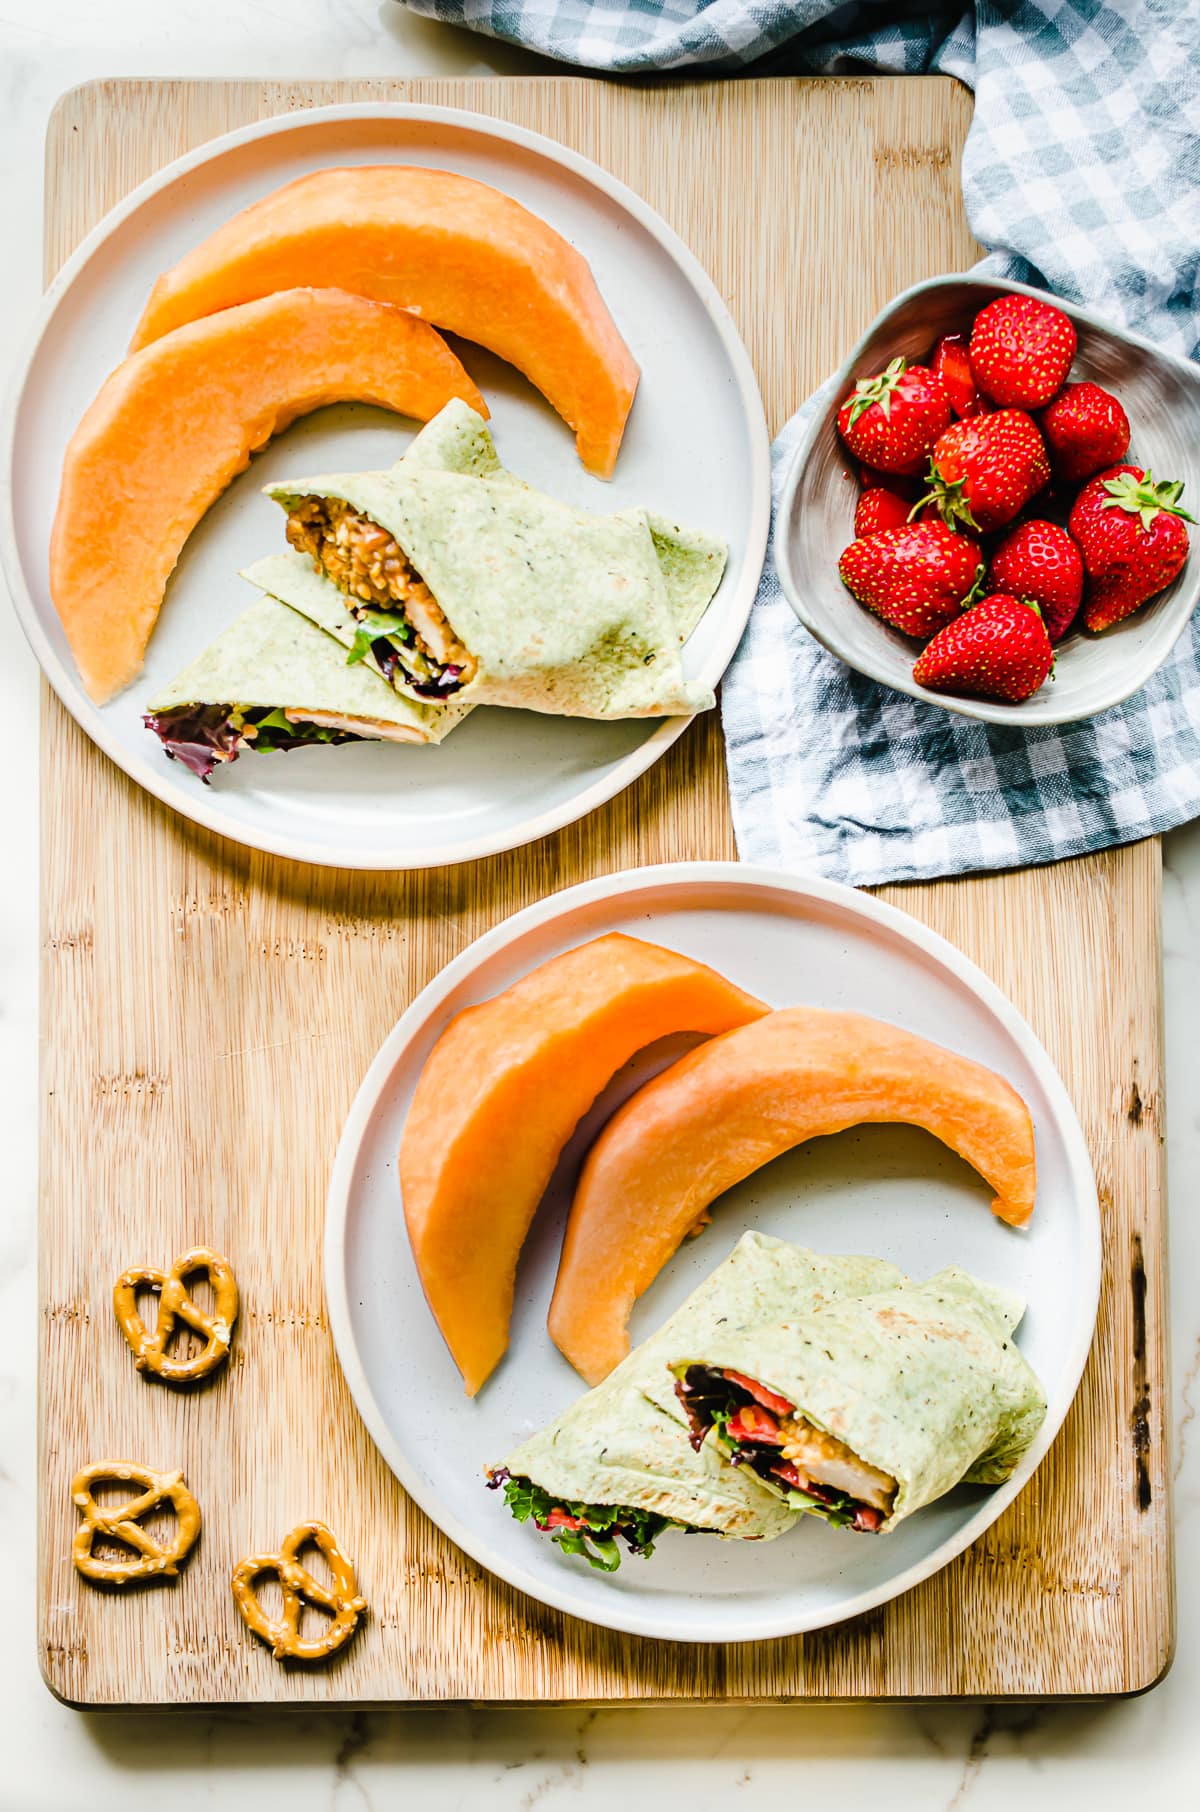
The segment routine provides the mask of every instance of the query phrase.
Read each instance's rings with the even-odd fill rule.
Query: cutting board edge
[[[900,1694],[864,1694],[818,1696],[801,1694],[704,1696],[703,1703],[744,1705],[794,1703],[837,1704],[879,1699],[889,1703],[927,1703],[948,1698],[961,1702],[1003,1699],[1013,1702],[1068,1702],[1137,1695],[1151,1689],[1165,1674],[1173,1657],[1174,1631],[1173,1577],[1168,1568],[1172,1583],[1171,1627],[1158,1673],[1122,1688],[1087,1694],[1004,1693],[990,1686],[980,1693]],[[425,1694],[403,1701],[356,1698],[332,1701],[339,1704],[366,1704],[394,1702],[464,1704],[522,1704],[553,1703],[587,1705],[679,1704],[678,1696],[640,1698],[570,1695],[560,1699],[475,1696],[434,1699]],[[170,78],[106,78],[80,84],[56,102],[47,131],[47,157],[49,161],[52,134],[68,116],[71,106],[100,90],[116,94],[152,89],[163,91],[180,86]],[[397,95],[417,89],[450,85],[441,78],[415,78],[409,82],[380,80],[370,83],[287,84],[288,89],[306,94],[318,89],[333,99],[350,89]],[[55,1682],[44,1665],[42,1670],[49,1689],[66,1704],[116,1709],[130,1701],[85,1696],[75,1697]],[[262,1695],[251,1693],[242,1698],[189,1702],[170,1697],[133,1701],[140,1705],[179,1709],[182,1702],[193,1708],[231,1703],[262,1702]],[[229,92],[252,85],[277,90],[279,83],[249,84],[238,77],[191,83],[187,86],[224,89]],[[582,92],[593,86],[587,77],[566,76],[536,78],[542,83],[556,83]],[[513,76],[488,78],[489,84],[497,84],[515,93],[527,79]],[[951,79],[932,75],[905,86],[945,85]],[[770,78],[779,87],[801,80],[807,85],[822,82],[821,78]],[[280,1702],[308,1710],[319,1700],[300,1699]],[[41,1564],[44,1524],[39,1518],[39,1569]],[[871,87],[870,83],[857,78],[842,86]],[[39,1621],[44,1614],[45,1597],[39,1594]],[[45,1434],[39,1417],[39,1452]],[[1168,1542],[1172,1531],[1169,1507],[1167,1513]],[[42,751],[45,760],[46,738],[43,728]],[[1161,1038],[1161,1011],[1157,1020]],[[39,1361],[39,1392],[41,1387],[41,1365]],[[46,871],[43,847],[43,878]]]

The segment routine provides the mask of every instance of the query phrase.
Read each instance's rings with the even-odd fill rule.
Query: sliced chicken
[[[401,743],[420,743],[424,740],[418,731],[411,727],[364,718],[360,718],[319,711],[286,709],[285,715],[291,723],[307,722],[325,728],[345,731],[353,735]]]
[[[289,544],[305,554],[350,598],[356,609],[399,610],[410,623],[422,652],[437,664],[462,668],[463,684],[473,676],[476,662],[454,633],[435,598],[388,531],[341,500],[312,496],[301,499],[289,516],[286,531]]]
[[[444,615],[424,583],[410,589],[402,598],[402,607],[418,638],[418,643],[437,661],[444,665],[475,666],[463,645],[454,635]]]
[[[861,1460],[843,1443],[799,1416],[781,1418],[783,1456],[793,1463],[804,1487],[818,1485],[842,1492],[851,1499],[890,1514],[897,1488],[896,1479]]]

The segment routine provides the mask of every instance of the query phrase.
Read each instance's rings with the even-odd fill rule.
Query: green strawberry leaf
[[[907,366],[907,361],[902,357],[898,357],[887,366],[884,372],[876,376],[858,381],[855,386],[855,398],[849,418],[849,425],[853,426],[864,412],[873,405],[878,404],[886,418],[890,418],[892,394]]]
[[[1165,481],[1156,484],[1151,471],[1147,469],[1143,478],[1138,479],[1134,472],[1124,472],[1105,482],[1103,488],[1109,495],[1102,500],[1102,508],[1119,508],[1138,516],[1143,530],[1150,531],[1156,517],[1160,512],[1174,515],[1190,523],[1195,523],[1195,517],[1181,507],[1178,501],[1184,488],[1183,481]]]
[[[955,532],[964,526],[977,534],[981,532],[965,495],[965,479],[949,481],[944,480],[931,460],[928,478],[930,489],[916,504],[909,517],[910,521],[931,502],[936,506],[946,527]]]

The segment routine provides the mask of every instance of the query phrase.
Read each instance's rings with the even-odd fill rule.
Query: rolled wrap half
[[[630,1354],[600,1386],[580,1398],[545,1429],[523,1442],[489,1477],[520,1521],[532,1519],[562,1547],[609,1571],[619,1562],[618,1535],[635,1552],[647,1554],[666,1529],[713,1532],[727,1538],[771,1540],[793,1525],[799,1514],[761,1484],[748,1468],[731,1468],[711,1443],[692,1444],[687,1418],[676,1396],[667,1359],[680,1348],[701,1348],[726,1325],[738,1326],[797,1309],[809,1312],[850,1292],[880,1288],[901,1278],[895,1268],[877,1259],[827,1257],[751,1231],[657,1333]]]
[[[312,555],[293,550],[261,560],[243,572],[245,578],[306,614],[345,645],[352,659],[363,659],[398,689],[430,682],[435,672],[419,653],[413,636],[385,611],[369,610],[361,599],[354,602],[315,566]],[[678,639],[682,646],[700,622],[720,583],[726,563],[726,545],[717,538],[683,526],[652,512],[625,512],[629,520],[646,522],[653,542]],[[456,399],[420,430],[397,465],[458,473],[524,491],[529,487],[501,464],[488,426],[474,409]],[[457,722],[471,707],[459,703]]]
[[[680,627],[695,621],[712,566],[698,579],[700,555],[679,540],[671,563],[675,609],[645,512],[591,516],[516,484],[410,465],[407,461],[387,472],[298,480],[269,489],[289,514],[289,539],[337,585],[355,615],[396,638],[399,663],[392,683],[425,702],[447,698],[600,719],[690,714],[714,704],[712,692],[685,680],[680,657]]]
[[[680,643],[685,643],[698,625],[719,586],[725,569],[728,548],[718,537],[681,525],[668,517],[647,509],[618,513],[627,519],[647,523],[666,587],[668,601]],[[453,398],[417,435],[398,464],[454,472],[528,490],[528,485],[501,463],[488,423],[467,402]]]
[[[382,740],[417,744],[438,742],[454,721],[446,710],[422,705],[400,695],[365,665],[347,666],[342,647],[307,618],[274,597],[261,596],[149,703],[144,722],[159,738],[168,757],[180,760],[206,783],[217,764],[230,762],[248,750],[259,752],[357,740]]]
[[[995,1484],[1009,1477],[1042,1425],[1046,1407],[1042,1386],[1012,1338],[1024,1308],[1022,1301],[952,1266],[923,1283],[905,1282],[754,1326],[725,1323],[707,1339],[679,1347],[670,1362],[695,1440],[713,1444],[741,1470],[750,1470],[793,1508],[866,1531],[886,1530],[963,1482]]]

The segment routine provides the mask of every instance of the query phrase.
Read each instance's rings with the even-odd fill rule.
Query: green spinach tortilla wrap
[[[467,408],[442,412],[391,470],[289,481],[267,488],[288,514],[288,542],[334,585],[395,686],[421,702],[449,699],[604,719],[685,714],[712,707],[712,692],[685,680],[679,646],[700,619],[720,580],[726,552],[721,544],[637,509],[603,517],[574,509],[530,488],[502,469],[484,424]],[[252,575],[301,609],[306,605],[288,589],[284,568]]]
[[[657,1333],[639,1347],[602,1383],[514,1451],[489,1477],[519,1521],[531,1520],[563,1548],[608,1571],[619,1565],[619,1536],[633,1552],[648,1555],[666,1529],[715,1532],[726,1538],[772,1539],[795,1523],[799,1513],[763,1486],[750,1470],[729,1467],[711,1442],[693,1446],[686,1417],[676,1397],[667,1359],[679,1349],[702,1348],[724,1328],[794,1311],[810,1312],[846,1294],[884,1288],[902,1275],[881,1259],[823,1256],[751,1231]]]
[[[952,1266],[923,1283],[900,1280],[855,1297],[843,1296],[812,1311],[791,1309],[783,1318],[726,1320],[705,1338],[677,1343],[669,1364],[696,1443],[716,1447],[739,1471],[751,1471],[789,1507],[864,1531],[884,1531],[964,1482],[992,1484],[1008,1479],[1042,1424],[1046,1407],[1042,1386],[1012,1339],[1025,1304]]]
[[[260,597],[150,702],[144,722],[159,738],[168,757],[180,760],[206,784],[217,764],[233,761],[244,751],[264,752],[322,743],[380,740],[418,744],[439,742],[463,713],[459,706],[424,706],[399,694],[365,663],[347,665],[343,648],[311,620],[272,596]]]
[[[725,569],[727,548],[719,538],[685,527],[650,509],[627,512],[631,519],[644,518],[653,541],[680,643],[686,642],[700,622],[719,585]],[[527,484],[502,465],[486,421],[462,399],[452,399],[417,435],[400,462],[469,475],[528,490]]]

